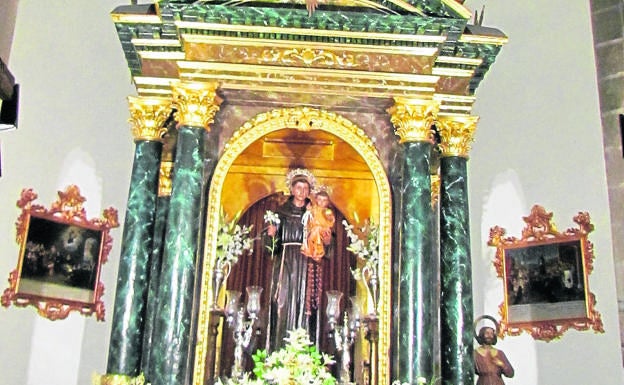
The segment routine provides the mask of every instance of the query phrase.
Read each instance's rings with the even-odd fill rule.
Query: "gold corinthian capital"
[[[221,100],[216,93],[218,87],[218,83],[184,82],[174,82],[172,85],[174,105],[177,109],[176,116],[176,121],[181,125],[197,127],[202,127],[207,130],[211,130],[209,126],[214,121],[214,117],[218,111]]]
[[[132,134],[135,141],[142,140],[156,140],[160,141],[167,129],[164,125],[171,112],[172,103],[170,99],[153,97],[151,98],[128,96],[130,116],[129,121],[131,125]]]
[[[391,121],[395,128],[395,134],[400,137],[400,143],[421,141],[434,142],[434,133],[432,127],[439,109],[439,102],[432,100],[412,99],[396,97],[394,106],[388,108],[387,112],[391,115]]]
[[[442,156],[455,156],[467,158],[471,148],[471,144],[474,140],[474,135],[479,118],[478,116],[458,115],[447,115],[445,116],[438,116],[436,123],[441,139],[439,146]]]

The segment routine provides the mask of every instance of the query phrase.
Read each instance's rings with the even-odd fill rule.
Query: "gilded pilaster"
[[[434,209],[439,202],[440,189],[441,181],[440,175],[437,173],[431,175],[431,205]]]
[[[148,283],[148,269],[152,246],[159,166],[162,152],[161,138],[165,131],[164,124],[171,112],[171,101],[166,99],[129,97],[129,104],[131,129],[135,142],[135,153],[124,226],[113,317],[107,371],[109,375],[137,376],[140,370],[141,350],[144,327],[144,307]]]
[[[164,246],[158,291],[158,310],[156,314],[150,357],[150,375],[148,379],[152,385],[184,384],[188,376],[190,353],[189,345],[192,332],[191,326],[195,278],[198,261],[199,232],[201,219],[201,198],[204,190],[203,181],[210,178],[204,178],[205,164],[214,164],[214,152],[205,153],[205,132],[209,133],[208,137],[214,136],[209,127],[219,108],[220,100],[216,93],[217,84],[177,82],[173,86],[174,103],[177,110],[178,129],[173,178],[165,231]]]
[[[395,131],[404,147],[404,158],[402,179],[400,191],[401,203],[399,218],[401,232],[398,276],[393,276],[393,281],[399,282],[398,294],[393,325],[394,347],[393,377],[403,383],[415,384],[419,376],[430,380],[433,375],[434,330],[432,320],[433,307],[431,293],[434,289],[435,275],[433,269],[432,249],[434,232],[432,223],[430,166],[434,136],[432,128],[439,106],[436,101],[396,98],[394,106],[388,109]]]
[[[160,165],[158,195],[160,197],[168,197],[171,195],[172,187],[172,174],[174,162],[170,161],[162,161]]]
[[[440,319],[441,347],[441,376],[443,385],[472,385],[474,377],[473,344],[473,310],[470,245],[469,210],[467,188],[467,160],[476,127],[478,116],[450,115],[438,118],[437,125],[441,139],[440,147],[442,155],[440,162],[441,176],[440,215],[440,271],[441,293]]]

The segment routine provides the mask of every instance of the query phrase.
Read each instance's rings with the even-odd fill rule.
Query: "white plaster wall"
[[[14,29],[14,22],[17,10],[17,0],[5,0],[0,3],[0,57],[6,65],[9,59],[10,50]]]
[[[20,212],[16,204],[22,188],[31,187],[40,195],[36,202],[48,206],[58,198],[57,192],[70,184],[77,184],[86,200],[85,206],[88,218],[100,217],[104,209],[111,206],[118,209],[121,224],[124,216],[134,146],[127,121],[128,113],[126,97],[134,93],[130,78],[109,12],[122,2],[115,0],[64,0],[49,2],[23,0],[19,2],[9,67],[21,86],[19,128],[12,132],[0,133],[2,160],[2,176],[0,180],[0,276],[5,290],[9,273],[16,267],[19,249],[15,241],[15,221]],[[105,286],[106,323],[74,314],[64,321],[51,321],[38,316],[34,308],[0,308],[0,374],[1,384],[55,385],[90,384],[92,372],[105,373],[121,237],[121,228],[111,231],[114,247],[102,272],[102,281]]]
[[[522,217],[528,215],[533,204],[539,204],[554,213],[554,221],[560,231],[576,225],[571,218],[580,211],[589,211],[596,230],[589,236],[595,247],[594,270],[589,279],[589,288],[597,297],[596,309],[602,314],[605,333],[569,331],[559,340],[548,343],[534,340],[526,334],[501,340],[497,346],[505,351],[516,370],[516,377],[505,381],[509,385],[550,385],[623,384],[613,260],[600,120],[591,32],[589,3],[585,1],[553,0],[546,1],[482,0],[468,0],[466,6],[479,10],[485,4],[484,25],[498,27],[511,38],[477,92],[478,98],[473,114],[481,116],[469,164],[475,315],[488,314],[498,316],[498,305],[503,301],[503,286],[492,265],[495,249],[487,246],[490,228],[496,225],[504,227],[510,235],[521,237]]]

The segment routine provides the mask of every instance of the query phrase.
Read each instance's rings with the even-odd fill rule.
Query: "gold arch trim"
[[[307,107],[278,109],[258,115],[241,126],[234,134],[225,146],[213,175],[208,199],[206,239],[201,282],[200,305],[193,380],[193,385],[202,385],[205,374],[204,364],[208,350],[208,339],[210,308],[214,294],[211,283],[214,261],[223,183],[236,158],[251,144],[269,133],[286,128],[308,131],[315,129],[326,131],[335,135],[350,144],[365,161],[374,177],[379,197],[380,255],[380,271],[379,335],[378,352],[380,357],[389,357],[390,349],[390,323],[391,309],[390,305],[391,281],[391,199],[390,186],[383,166],[373,143],[358,126],[337,114]],[[378,379],[380,384],[390,384],[389,365],[379,365]]]

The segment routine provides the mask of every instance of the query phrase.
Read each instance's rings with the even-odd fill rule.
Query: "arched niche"
[[[351,224],[355,221],[354,213],[361,209],[379,225],[380,239],[379,291],[378,318],[379,337],[376,354],[380,357],[388,357],[390,348],[391,292],[391,202],[390,186],[375,146],[359,127],[337,114],[321,110],[304,107],[278,109],[258,115],[241,126],[228,141],[214,171],[208,196],[206,219],[206,227],[200,294],[193,377],[193,384],[203,384],[206,371],[206,359],[215,342],[210,339],[212,306],[214,299],[212,276],[216,252],[216,241],[221,207],[231,214],[246,207],[258,199],[278,191],[287,191],[283,181],[289,167],[307,167],[303,148],[309,149],[310,143],[303,142],[300,150],[295,144],[280,149],[278,142],[274,151],[291,151],[292,162],[288,166],[272,165],[270,161],[265,164],[257,164],[244,171],[236,162],[252,146],[266,146],[266,142],[283,136],[301,138],[310,137],[302,134],[317,132],[321,135],[314,136],[321,141],[326,137],[335,136],[350,147],[359,157],[370,179],[370,190],[355,189],[349,193],[369,196],[370,200],[361,207],[352,207],[353,202],[360,202],[355,206],[362,206],[362,201],[348,198],[348,194],[338,194],[333,203],[344,213]],[[309,167],[321,184],[345,183],[345,178],[337,167],[341,162],[334,162],[333,166],[319,170]],[[255,186],[246,186],[244,190],[240,188],[240,182],[233,182],[235,173],[254,173],[253,178],[242,178],[248,181],[254,180]],[[376,376],[381,384],[390,384],[390,376],[388,364],[378,366]],[[237,203],[232,203],[232,194],[237,197]],[[238,186],[234,192],[231,186]]]

